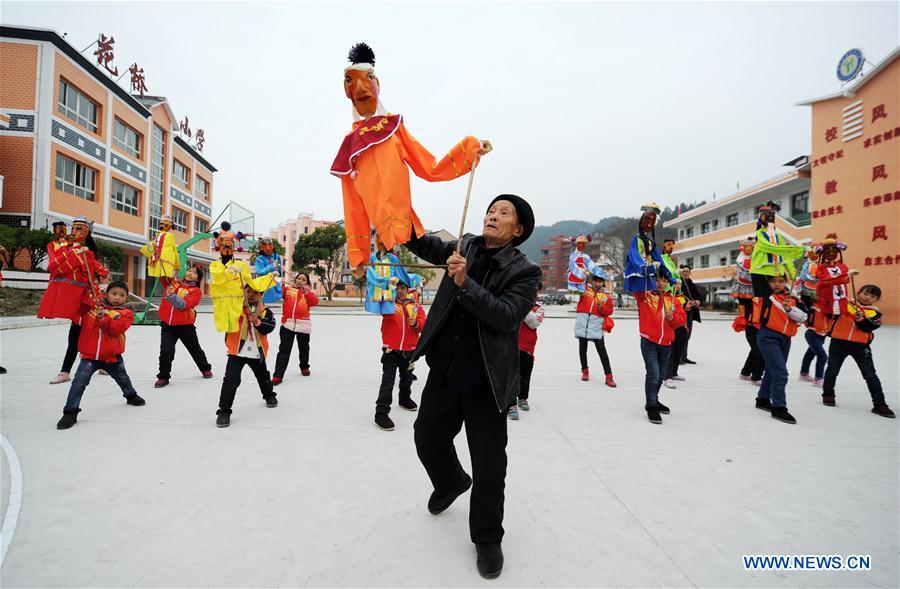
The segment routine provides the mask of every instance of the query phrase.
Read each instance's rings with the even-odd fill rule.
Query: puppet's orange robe
[[[376,115],[366,120],[354,123],[353,130],[346,137],[331,170],[332,174],[341,177],[349,264],[354,268],[368,261],[370,249],[370,228],[374,229],[387,248],[408,242],[412,229],[420,237],[425,231],[421,221],[412,208],[408,165],[417,176],[431,182],[452,180],[470,171],[477,163],[481,143],[476,137],[468,136],[458,143],[439,161],[406,130],[401,115]]]

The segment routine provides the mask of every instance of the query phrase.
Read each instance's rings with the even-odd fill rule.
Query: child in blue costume
[[[259,252],[255,261],[255,272],[257,276],[263,276],[273,273],[277,276],[283,277],[283,264],[281,256],[274,251],[274,244],[271,237],[262,237],[259,241]],[[274,286],[265,291],[263,298],[264,303],[273,303],[282,300],[283,294],[281,283],[276,283]]]
[[[655,203],[651,203],[641,207],[642,215],[639,222],[639,232],[632,239],[626,260],[624,289],[632,293],[654,291],[656,287],[656,278],[657,267],[661,268],[671,284],[675,284],[676,280],[665,264],[656,243],[655,236],[655,224],[662,209]]]
[[[393,314],[395,310],[395,285],[399,281],[409,285],[412,281],[396,255],[389,251],[381,241],[376,237],[377,252],[370,254],[369,266],[366,272],[366,292],[365,311],[375,314]]]

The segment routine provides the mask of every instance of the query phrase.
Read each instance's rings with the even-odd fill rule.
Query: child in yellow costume
[[[214,309],[214,322],[216,330],[223,333],[233,332],[238,330],[245,302],[244,297],[244,286],[248,284],[260,292],[264,292],[277,283],[274,273],[262,276],[254,279],[246,262],[233,259],[235,234],[227,229],[221,233],[216,233],[216,247],[220,255],[220,260],[213,262],[210,266],[211,283],[210,292]]]
[[[140,253],[148,258],[148,276],[159,277],[165,288],[169,280],[173,278],[180,267],[178,254],[174,237],[171,233],[173,226],[173,221],[170,216],[166,215],[161,218],[160,225],[160,230],[157,236],[140,249]]]

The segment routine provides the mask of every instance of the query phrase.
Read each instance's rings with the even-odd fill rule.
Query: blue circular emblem
[[[863,53],[860,49],[854,48],[847,51],[840,59],[837,68],[837,76],[840,81],[846,82],[856,77],[861,72],[864,61]]]

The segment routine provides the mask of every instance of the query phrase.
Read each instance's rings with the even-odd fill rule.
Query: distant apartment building
[[[292,253],[299,237],[313,232],[318,228],[335,224],[331,221],[314,220],[312,213],[300,212],[295,219],[288,220],[271,229],[269,234],[273,239],[277,239],[285,248],[285,253],[283,257],[284,271],[289,273],[292,263]],[[310,275],[313,288],[317,293],[322,294],[324,290],[319,282],[318,276]]]

